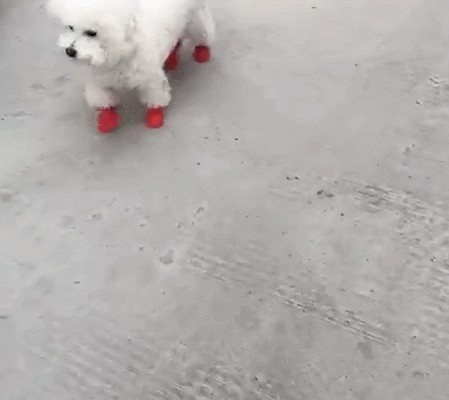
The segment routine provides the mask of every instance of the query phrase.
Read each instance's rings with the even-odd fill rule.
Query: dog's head
[[[135,2],[128,0],[48,0],[47,7],[50,14],[58,18],[66,27],[65,32],[60,35],[58,42],[59,46],[63,48],[68,57],[96,66],[107,65],[113,65],[128,55],[132,48],[133,18],[133,9]]]

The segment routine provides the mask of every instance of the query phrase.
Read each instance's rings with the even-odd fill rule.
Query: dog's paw
[[[154,129],[156,129],[162,127],[164,123],[164,111],[162,107],[156,107],[148,109],[146,117],[146,123],[147,127]]]
[[[194,51],[193,56],[196,62],[201,63],[205,63],[210,61],[211,57],[211,52],[210,47],[202,45],[200,45],[195,47]]]
[[[178,55],[175,51],[174,53],[171,53],[170,55],[167,59],[164,65],[164,69],[167,71],[171,72],[175,71],[178,67],[179,63]]]
[[[112,108],[100,109],[98,110],[97,123],[97,128],[100,133],[105,134],[109,133],[113,131],[118,127],[119,123],[119,116],[117,112],[115,107],[110,107]]]
[[[181,41],[178,41],[176,45],[168,57],[164,65],[165,70],[170,72],[174,71],[178,68],[179,62],[179,50],[181,47]]]

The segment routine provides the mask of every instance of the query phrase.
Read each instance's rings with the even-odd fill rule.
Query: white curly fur
[[[75,59],[89,66],[85,84],[85,97],[91,107],[104,108],[116,105],[117,101],[115,90],[120,88],[137,89],[141,100],[149,107],[166,107],[171,99],[170,86],[163,68],[165,60],[180,38],[189,38],[193,45],[210,45],[214,37],[214,23],[207,0],[48,0],[47,8],[50,14],[60,19],[67,28],[65,33],[61,34],[58,44],[65,49],[71,48],[77,51]],[[94,38],[87,35],[90,30],[97,34]]]

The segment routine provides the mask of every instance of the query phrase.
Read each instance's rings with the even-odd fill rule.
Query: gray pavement
[[[181,69],[171,76],[174,98],[163,130],[149,132],[143,125],[144,110],[131,95],[124,105],[124,127],[112,136],[96,135],[93,116],[84,104],[74,67],[55,45],[59,26],[46,16],[42,0],[3,0],[0,5],[0,394],[1,400],[209,400],[449,400],[449,46],[449,3],[445,0],[301,0],[213,0],[219,31],[213,63],[202,67],[184,57]]]

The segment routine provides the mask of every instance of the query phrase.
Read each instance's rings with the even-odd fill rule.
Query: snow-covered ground
[[[75,78],[76,70],[55,45],[59,26],[45,15],[42,0],[3,0],[0,4],[0,396],[3,400],[156,400],[160,399],[281,400],[444,400],[449,394],[449,74],[449,2],[445,0],[213,0],[220,31],[212,64],[200,66],[185,58],[181,69],[173,75],[174,97],[164,130],[148,131],[143,125],[144,110],[131,96],[125,104],[123,129],[111,136],[96,135],[92,113],[86,108]]]

